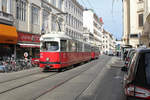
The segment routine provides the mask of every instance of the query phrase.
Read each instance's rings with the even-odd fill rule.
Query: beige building
[[[143,33],[143,29],[145,18],[145,6],[146,6],[145,4],[146,0],[123,0],[123,15],[124,31],[123,40],[124,44],[128,44],[134,46],[132,47],[136,47],[141,44],[145,44],[145,42],[143,42],[143,37],[142,39]]]
[[[0,45],[4,45],[0,48],[1,50],[3,46],[4,47],[8,46],[12,48],[13,46],[13,50],[10,56],[13,55],[17,56],[19,58],[25,56],[23,55],[26,51],[30,56],[34,56],[33,57],[37,54],[39,54],[40,46],[40,40],[41,33],[44,34],[45,34],[49,33],[53,31],[57,31],[64,30],[64,17],[63,13],[64,9],[64,0],[0,0],[0,26],[4,28],[0,30],[0,32],[3,32],[3,36],[8,38],[5,39],[4,41],[3,38],[0,38]],[[6,32],[6,27],[9,31],[10,30],[14,32],[9,32],[11,31]],[[5,46],[6,43],[9,44]],[[57,22],[59,22],[59,26],[58,23]],[[14,41],[13,43],[11,42]],[[11,36],[12,34],[12,38]]]
[[[144,24],[143,33],[141,37],[143,37],[141,39],[142,43],[146,45],[148,47],[150,47],[150,1],[149,0],[145,0],[144,3],[144,10],[145,8],[144,13]]]

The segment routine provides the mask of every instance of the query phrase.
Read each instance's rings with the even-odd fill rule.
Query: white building
[[[83,12],[84,8],[76,1],[78,0],[64,0],[64,12],[67,13],[65,20],[65,28],[66,34],[75,39],[83,40]]]
[[[96,45],[100,47],[101,50],[102,42],[102,37],[103,33],[102,35],[103,28],[103,24],[100,20],[100,18],[93,12],[94,11],[90,9],[86,9],[83,13],[83,27],[87,28],[87,31],[88,29],[93,36],[94,38],[93,44],[94,42],[94,45]]]
[[[111,51],[115,52],[116,41],[113,35],[108,32],[105,30],[103,32],[103,38],[102,43],[103,41],[102,46],[102,51],[103,53],[108,54],[109,51]]]

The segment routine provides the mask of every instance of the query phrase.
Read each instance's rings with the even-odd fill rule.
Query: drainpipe
[[[127,13],[128,11],[127,19],[127,23],[128,25],[127,28],[128,26],[127,35],[128,33],[127,38],[127,44],[129,44],[129,40],[130,32],[130,0],[127,0]]]

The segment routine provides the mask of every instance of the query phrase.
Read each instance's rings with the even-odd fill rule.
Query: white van
[[[109,50],[108,54],[109,56],[113,56],[113,51],[111,50]]]

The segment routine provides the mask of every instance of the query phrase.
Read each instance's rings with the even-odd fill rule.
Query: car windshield
[[[150,53],[146,53],[148,54],[145,54],[145,68],[146,76],[147,84],[149,84],[150,86]]]
[[[150,53],[144,53],[146,54],[141,54],[141,55],[138,62],[137,71],[135,79],[136,83],[140,85],[150,85]]]

